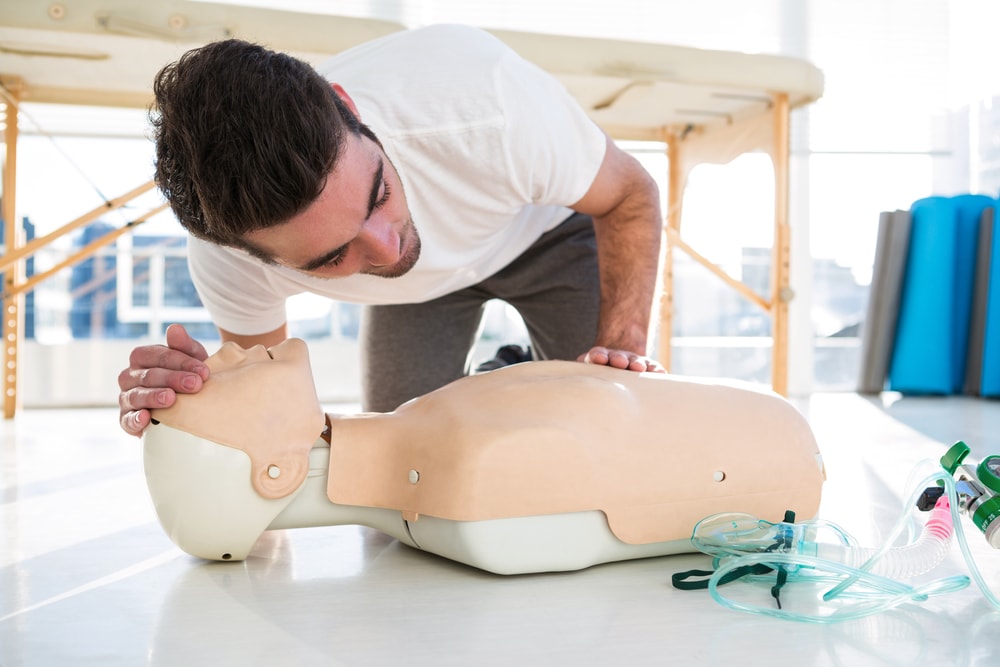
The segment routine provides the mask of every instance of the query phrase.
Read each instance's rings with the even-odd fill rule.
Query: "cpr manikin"
[[[316,396],[305,343],[293,338],[267,350],[259,346],[246,350],[229,342],[207,361],[212,375],[198,394],[179,396],[173,407],[156,411],[143,437],[143,462],[150,492],[163,528],[181,549],[208,560],[242,560],[265,530],[348,524],[368,525],[414,547],[493,572],[506,574],[579,569],[604,562],[692,551],[691,530],[702,517],[719,512],[743,512],[778,522],[789,508],[803,518],[817,514],[824,475],[819,451],[807,423],[794,407],[775,394],[744,387],[565,361],[528,362],[461,379],[385,414],[324,415]]]

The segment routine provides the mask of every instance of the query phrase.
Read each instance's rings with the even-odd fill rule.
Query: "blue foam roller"
[[[917,394],[950,394],[961,392],[964,382],[972,299],[979,220],[983,210],[996,201],[984,195],[961,195],[956,197],[931,197],[915,201],[911,208],[912,224],[910,243],[888,385],[891,390]]]

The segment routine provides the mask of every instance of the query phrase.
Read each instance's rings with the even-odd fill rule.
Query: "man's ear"
[[[358,120],[360,120],[360,114],[354,102],[341,85],[336,83],[331,83],[331,86],[337,95],[348,107]]]

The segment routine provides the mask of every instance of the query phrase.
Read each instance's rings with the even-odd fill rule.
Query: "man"
[[[391,35],[339,54],[318,73],[301,61],[234,39],[192,50],[160,73],[155,82],[156,179],[181,224],[190,232],[189,263],[198,292],[225,341],[271,346],[287,338],[284,304],[288,296],[305,291],[366,305],[361,330],[363,409],[384,412],[464,375],[486,301],[497,298],[512,304],[526,321],[534,357],[577,360],[636,371],[663,370],[646,353],[661,234],[658,190],[650,175],[594,125],[558,82],[484,32],[464,26],[435,26]],[[172,404],[176,392],[196,392],[208,376],[205,349],[177,326],[167,331],[167,346],[137,347],[119,378],[122,427],[138,435],[149,421],[149,409]]]

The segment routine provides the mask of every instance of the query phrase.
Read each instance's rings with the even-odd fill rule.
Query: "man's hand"
[[[609,366],[620,369],[638,372],[649,372],[666,373],[665,369],[656,361],[650,358],[628,351],[595,346],[586,353],[579,356],[577,360],[581,362]]]
[[[118,379],[121,392],[119,396],[120,412],[120,426],[129,434],[139,436],[150,421],[150,409],[167,407],[173,404],[177,393],[197,393],[208,378],[210,369],[203,363],[208,355],[204,347],[192,338],[182,326],[174,324],[167,328],[166,335],[166,345],[154,345],[137,347],[130,353],[130,366],[121,372]]]

